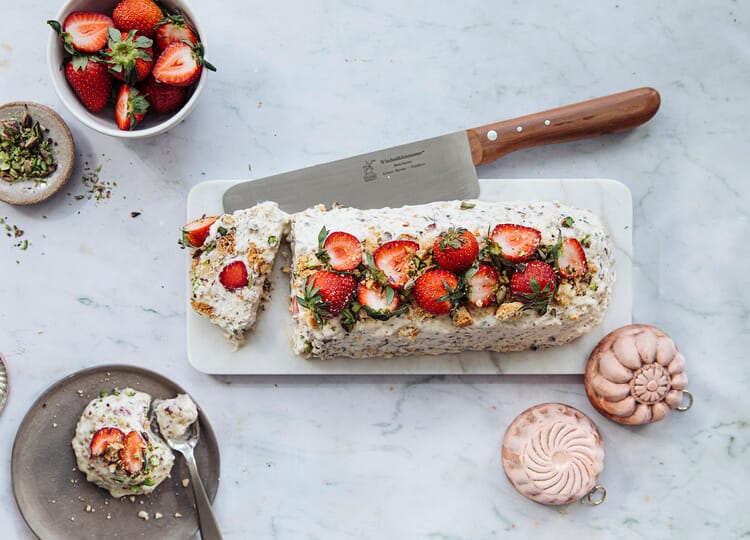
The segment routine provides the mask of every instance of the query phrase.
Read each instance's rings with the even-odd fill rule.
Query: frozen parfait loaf
[[[291,307],[295,327],[294,348],[299,355],[319,358],[435,354],[469,350],[514,351],[565,344],[601,324],[610,298],[615,275],[611,238],[599,219],[590,212],[553,202],[520,202],[453,201],[398,208],[370,210],[316,207],[293,215],[289,236],[292,250]]]
[[[150,395],[130,388],[124,388],[110,393],[104,392],[86,406],[77,424],[72,444],[79,470],[86,474],[87,480],[109,491],[113,497],[151,493],[163,481],[168,478],[174,462],[174,456],[166,444],[151,431],[149,421]]]
[[[251,208],[219,216],[199,218],[183,227],[181,244],[193,249],[190,273],[191,305],[193,309],[223,329],[231,341],[238,344],[243,341],[244,333],[253,326],[263,301],[267,299],[271,286],[270,276],[279,246],[288,226],[289,215],[280,210],[274,202],[263,202]]]

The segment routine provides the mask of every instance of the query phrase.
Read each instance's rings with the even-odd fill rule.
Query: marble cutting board
[[[189,363],[199,371],[210,374],[303,375],[372,374],[583,374],[589,353],[604,335],[615,328],[631,323],[632,277],[632,201],[629,189],[621,182],[605,179],[480,179],[480,199],[502,201],[525,200],[557,200],[563,203],[587,209],[600,216],[612,235],[615,251],[616,277],[611,302],[602,325],[584,336],[566,345],[543,350],[512,353],[472,352],[445,355],[363,359],[307,360],[296,356],[291,349],[293,326],[288,310],[289,288],[288,276],[279,269],[289,261],[280,256],[274,269],[272,299],[260,315],[254,331],[248,334],[244,345],[237,350],[225,339],[221,330],[193,311],[189,304],[187,272],[190,261],[189,253],[185,254],[187,328],[187,350]],[[235,180],[214,180],[196,185],[188,194],[186,222],[201,216],[222,213],[222,194]],[[290,251],[282,245],[281,251]]]

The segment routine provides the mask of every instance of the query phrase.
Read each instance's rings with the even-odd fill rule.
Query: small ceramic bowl
[[[72,174],[75,158],[75,147],[73,138],[66,123],[55,111],[45,105],[29,102],[13,102],[0,106],[0,121],[13,120],[20,120],[23,116],[27,111],[33,121],[38,121],[40,126],[49,131],[44,132],[44,138],[52,141],[51,149],[53,158],[58,168],[41,182],[34,178],[24,178],[11,182],[0,179],[0,200],[14,205],[28,205],[40,202],[54,195],[68,180]]]
[[[198,81],[192,88],[192,92],[186,103],[177,111],[169,115],[148,114],[132,131],[121,131],[116,124],[112,107],[108,106],[98,113],[92,113],[84,107],[65,78],[63,67],[66,55],[62,42],[57,33],[50,29],[47,51],[47,64],[54,88],[65,107],[83,124],[101,133],[115,137],[129,139],[145,138],[165,132],[184,120],[196,105],[206,83],[208,69],[204,68]],[[54,18],[62,24],[69,14],[76,11],[94,11],[110,15],[120,0],[67,0]],[[197,32],[202,44],[206,46],[206,37],[199,24],[189,3],[184,0],[166,0],[161,4],[165,7],[178,9]],[[206,48],[209,54],[211,49]]]

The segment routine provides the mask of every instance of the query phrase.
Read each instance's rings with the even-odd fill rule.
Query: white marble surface
[[[54,1],[3,2],[0,20],[0,102],[29,99],[53,106],[69,121],[79,149],[79,162],[68,189],[51,201],[29,209],[0,205],[0,215],[24,230],[31,246],[21,252],[10,238],[0,236],[0,346],[11,367],[11,395],[0,419],[0,518],[6,538],[31,538],[14,502],[8,466],[15,431],[34,398],[50,384],[85,366],[120,362],[150,366],[185,386],[205,408],[220,440],[224,471],[215,509],[227,538],[487,539],[500,537],[735,538],[749,536],[750,424],[749,372],[748,201],[750,3],[739,1],[532,2],[225,2],[193,1],[210,44],[209,59],[218,67],[193,115],[169,133],[147,141],[123,142],[93,133],[71,119],[54,94],[44,63],[49,18],[58,10]],[[478,171],[481,177],[612,177],[627,183],[634,197],[634,321],[657,325],[670,333],[686,355],[695,408],[649,427],[626,428],[603,419],[588,404],[579,377],[209,377],[191,368],[185,359],[184,256],[175,245],[189,188],[206,179],[256,177],[648,84],[662,92],[662,109],[650,123],[629,134],[516,153]],[[607,502],[599,507],[546,508],[522,499],[503,476],[498,452],[505,427],[523,408],[544,401],[563,401],[592,416],[605,437]],[[116,185],[109,201],[77,200],[86,163]]]

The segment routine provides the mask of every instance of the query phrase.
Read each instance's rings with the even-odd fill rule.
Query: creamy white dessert
[[[198,413],[197,406],[187,394],[179,394],[175,398],[164,400],[155,400],[153,406],[160,433],[165,438],[171,440],[179,440],[185,435],[188,429],[198,419]]]
[[[438,354],[471,350],[514,351],[547,347],[564,344],[586,333],[601,323],[608,305],[615,276],[611,239],[601,221],[589,211],[551,202],[490,202],[477,200],[441,202],[409,207],[368,210],[315,207],[293,215],[289,237],[293,255],[291,302],[295,328],[293,348],[297,354],[316,358]],[[565,239],[574,239],[584,248],[587,265],[585,273],[571,280],[559,274],[545,309],[534,309],[509,293],[507,279],[528,263],[505,265],[482,259],[484,251],[477,257],[482,263],[495,264],[505,282],[500,284],[496,301],[484,307],[464,303],[449,314],[435,316],[414,305],[411,290],[420,274],[435,265],[429,256],[437,237],[452,227],[463,227],[476,235],[480,248],[488,246],[488,238],[495,225],[508,223],[533,228],[541,233],[540,247],[553,267],[554,249]],[[394,240],[410,240],[420,244],[416,255],[423,267],[417,268],[400,294],[403,312],[382,321],[371,317],[354,302],[342,317],[321,318],[299,303],[310,277],[327,266],[318,257],[322,226],[329,231],[345,231],[360,240],[365,255],[363,261],[385,243]],[[352,273],[358,280],[364,266]]]
[[[150,431],[148,413],[152,397],[148,394],[125,387],[108,394],[104,394],[88,403],[77,424],[72,444],[79,470],[86,474],[87,480],[109,491],[113,497],[151,493],[163,481],[168,478],[174,462],[174,456],[168,446]]]
[[[220,216],[211,225],[206,239],[193,253],[190,274],[192,308],[223,329],[230,340],[237,344],[241,343],[245,334],[255,323],[262,304],[268,297],[271,287],[270,275],[277,252],[288,225],[289,215],[280,210],[275,202],[263,202],[251,208]]]

